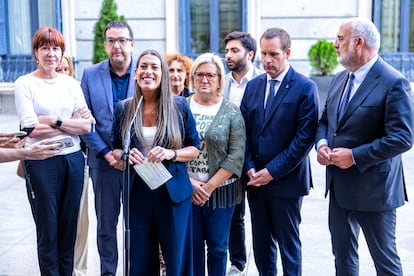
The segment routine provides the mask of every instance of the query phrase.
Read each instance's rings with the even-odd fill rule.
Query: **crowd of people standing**
[[[220,276],[246,275],[245,208],[250,207],[254,258],[259,275],[277,275],[278,250],[284,275],[302,275],[302,245],[300,231],[302,202],[313,186],[309,154],[312,149],[317,151],[317,161],[326,167],[326,194],[329,198],[329,226],[337,275],[358,275],[358,235],[362,228],[378,275],[404,275],[396,246],[396,210],[407,200],[401,155],[413,146],[413,104],[409,82],[378,56],[381,36],[372,21],[353,17],[339,26],[335,43],[339,61],[345,69],[336,75],[329,89],[327,101],[320,106],[316,84],[288,64],[292,49],[290,34],[282,28],[270,28],[264,31],[259,41],[263,72],[253,65],[257,49],[256,41],[249,33],[234,31],[225,36],[225,63],[214,53],[204,53],[193,60],[179,53],[163,55],[152,49],[144,50],[135,61],[132,56],[135,44],[132,28],[124,21],[112,21],[105,28],[103,42],[108,59],[85,69],[80,82],[74,79],[70,58],[64,55],[65,46],[62,34],[54,28],[42,27],[34,34],[32,49],[38,68],[15,81],[15,99],[20,128],[32,130],[25,139],[0,133],[0,162],[22,159],[28,198],[36,228],[39,267],[42,275],[81,275],[85,273],[87,220],[82,219],[82,199],[90,175],[95,197],[96,230],[101,275],[116,275],[118,267],[117,226],[121,207],[128,208],[130,232],[127,275],[171,275]],[[228,254],[231,266],[227,271]],[[128,202],[122,195],[128,192]]]

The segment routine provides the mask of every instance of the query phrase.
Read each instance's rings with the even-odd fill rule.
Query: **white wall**
[[[127,0],[117,0],[118,15],[124,15],[126,18],[134,33],[135,47],[133,56],[137,57],[139,53],[146,49],[152,48],[164,53],[166,48],[166,35],[165,0],[154,0],[150,1],[140,0],[133,1]],[[84,66],[91,66],[93,53],[94,26],[99,17],[101,8],[101,1],[91,0],[75,0],[75,20],[76,30],[77,58],[78,62],[77,67],[77,75],[80,79]]]
[[[291,0],[288,5],[286,1],[278,0],[261,0],[261,20],[260,18],[262,32],[268,28],[273,27],[279,27],[284,29],[289,32],[292,40],[292,45],[290,63],[300,72],[308,76],[311,68],[308,59],[307,54],[309,47],[319,39],[326,39],[331,42],[335,39],[337,31],[341,22],[347,18],[359,16],[371,17],[371,0],[343,0],[337,1],[315,0],[311,1],[305,0]]]
[[[292,40],[292,48],[290,62],[298,71],[308,75],[310,70],[307,53],[311,45],[321,38],[334,41],[339,24],[346,18],[360,16],[371,17],[371,0],[341,0],[337,1],[317,0],[292,0],[288,2],[280,0],[248,0],[248,16],[247,21],[248,31],[258,40],[263,32],[270,27],[282,27],[290,33]],[[135,44],[134,57],[144,50],[150,48],[156,49],[162,53],[178,51],[178,0],[154,0],[150,1],[142,0],[131,1],[127,0],[117,0],[118,14],[124,15],[134,31]],[[77,66],[77,74],[79,78],[85,66],[91,65],[93,50],[93,29],[101,8],[101,1],[91,0],[67,0],[75,2],[74,8],[75,18],[76,44],[76,57],[79,62]],[[260,59],[259,52],[256,57]]]

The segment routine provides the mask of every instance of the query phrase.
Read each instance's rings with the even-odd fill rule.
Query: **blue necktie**
[[[277,81],[278,80],[270,80],[270,84],[269,91],[266,101],[265,112],[265,118],[267,118],[270,112],[271,107],[275,93],[275,85]]]
[[[348,81],[348,85],[346,93],[344,94],[339,108],[338,117],[338,121],[341,119],[349,103],[350,97],[353,87],[353,81],[355,77],[353,73],[352,72],[349,76]]]

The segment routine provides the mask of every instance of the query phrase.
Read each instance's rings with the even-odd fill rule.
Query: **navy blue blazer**
[[[163,163],[173,177],[165,183],[169,194],[172,201],[178,203],[192,196],[193,190],[187,171],[186,162],[173,162],[169,160],[165,160]],[[181,96],[174,96],[174,100],[177,108],[181,115],[183,124],[180,128],[184,131],[182,132],[183,142],[183,147],[189,146],[193,146],[199,149],[200,147],[200,142],[197,130],[196,129],[196,123],[185,98]],[[115,113],[114,130],[114,139],[113,144],[114,148],[123,149],[121,131],[125,110],[131,99],[127,99],[117,104]],[[146,185],[133,168],[131,168],[130,189],[136,182],[140,185]],[[130,148],[136,148],[141,150],[138,139],[134,134],[135,132],[133,127],[130,133],[133,133]],[[160,144],[159,146],[164,146]]]
[[[413,107],[410,84],[398,71],[379,58],[359,87],[339,122],[337,122],[338,110],[342,92],[346,83],[348,71],[342,71],[336,75],[330,87],[324,111],[320,120],[317,132],[316,141],[327,139],[330,148],[343,147],[352,149],[355,165],[347,169],[341,169],[335,166],[326,166],[326,195],[331,186],[334,185],[336,199],[341,207],[352,210],[365,211],[386,211],[401,206],[406,198],[405,184],[401,154],[411,148],[413,143]]]
[[[258,171],[264,168],[268,169],[274,180],[264,187],[272,194],[279,197],[296,197],[308,194],[312,184],[310,163],[308,154],[314,143],[314,139],[318,121],[318,109],[319,101],[316,84],[290,67],[272,103],[270,114],[266,120],[264,114],[264,102],[267,80],[267,74],[263,74],[251,80],[247,85],[240,108],[246,123],[247,142],[246,147],[245,171],[254,168]]]
[[[81,136],[87,145],[88,149],[88,165],[92,168],[108,169],[112,168],[107,161],[102,158],[97,157],[97,154],[107,147],[112,148],[112,127],[114,118],[112,84],[110,73],[110,68],[109,61],[106,60],[85,69],[81,81],[81,86],[88,106],[96,120],[95,131],[91,131],[89,134]],[[134,93],[135,80],[132,70],[129,82],[127,93],[127,98],[132,97]],[[133,58],[131,68],[135,68],[135,63]]]

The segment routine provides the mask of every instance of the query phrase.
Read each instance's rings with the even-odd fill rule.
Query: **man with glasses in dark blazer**
[[[81,136],[88,148],[88,159],[95,197],[95,208],[97,219],[97,242],[101,265],[101,275],[115,275],[118,261],[117,236],[117,226],[121,203],[122,178],[123,172],[117,169],[122,167],[112,154],[112,141],[113,137],[112,128],[114,117],[114,107],[120,101],[133,96],[135,83],[134,74],[135,63],[132,57],[134,46],[133,33],[131,28],[126,22],[112,21],[106,27],[104,33],[104,44],[105,50],[108,55],[108,59],[85,69],[81,81],[81,85],[88,106],[96,120],[96,127],[90,134]]]

